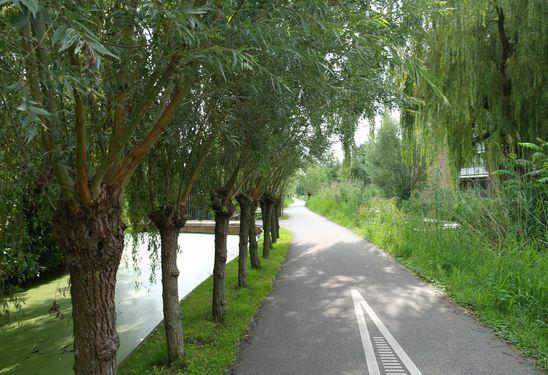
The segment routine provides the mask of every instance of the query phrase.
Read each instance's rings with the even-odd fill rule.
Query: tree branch
[[[507,35],[505,27],[505,17],[504,12],[501,5],[496,7],[497,17],[498,15],[497,25],[502,48],[501,55],[501,59],[499,64],[499,68],[502,78],[502,87],[503,95],[507,96],[507,97],[511,95],[511,82],[507,74],[506,67],[509,59],[513,53],[514,47]]]
[[[190,92],[192,85],[192,80],[190,76],[187,76],[182,83],[173,94],[170,102],[154,124],[149,132],[137,146],[125,157],[111,179],[110,184],[116,190],[121,189],[127,178],[133,171],[139,163],[148,153],[160,135],[170,122],[177,108],[184,98]]]
[[[190,197],[193,186],[197,180],[199,176],[202,167],[208,156],[215,139],[218,133],[215,129],[209,137],[205,146],[202,151],[201,155],[196,163],[186,184],[185,189],[179,201],[179,205],[186,205]]]
[[[77,142],[76,149],[76,156],[78,171],[78,177],[77,182],[80,199],[86,205],[91,202],[92,198],[88,182],[87,161],[87,147],[85,115],[85,111],[83,101],[81,94],[73,84],[74,107],[76,127],[76,138]],[[79,62],[78,58],[74,53],[74,48],[69,51],[71,64],[79,71]]]
[[[155,101],[159,93],[176,71],[176,66],[182,57],[182,54],[174,55],[164,72],[158,80],[159,71],[155,71],[150,78],[148,83],[144,90],[142,99],[134,109],[131,114],[126,127],[119,135],[118,142],[112,142],[113,146],[105,159],[99,166],[96,171],[91,187],[92,191],[98,190],[102,183],[107,172],[111,169],[115,168],[125,146],[138,125],[142,120],[145,114]]]
[[[50,100],[45,100],[40,86],[40,81],[36,75],[43,67],[45,60],[44,50],[34,49],[31,43],[32,37],[28,21],[21,29],[22,39],[22,46],[28,56],[25,60],[25,67],[27,79],[29,83],[30,90],[32,97],[44,106],[52,115],[56,115],[54,109]],[[73,182],[65,165],[54,159],[53,164],[56,177],[62,188],[63,196],[69,201],[74,203],[73,190]],[[60,152],[59,147],[55,139],[50,135],[50,128],[55,125],[50,119],[45,116],[40,115],[41,129],[41,135],[44,147],[48,154],[52,155]],[[40,66],[37,67],[29,61],[36,51],[36,57]]]

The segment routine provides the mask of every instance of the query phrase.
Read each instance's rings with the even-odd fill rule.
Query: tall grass
[[[548,369],[548,297],[548,259],[546,255],[546,231],[542,229],[547,223],[544,206],[533,207],[530,203],[503,194],[488,198],[478,193],[462,193],[434,192],[403,202],[380,198],[355,198],[345,193],[353,190],[346,185],[331,187],[310,198],[307,203],[308,207],[340,224],[350,228],[392,254],[401,262],[425,279],[439,286],[458,303],[474,311],[481,320],[498,334],[521,349],[525,355],[535,358],[541,367]],[[447,221],[459,222],[459,228],[448,228]]]

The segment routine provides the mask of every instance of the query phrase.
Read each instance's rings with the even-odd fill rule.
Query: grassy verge
[[[515,345],[526,355],[535,359],[542,369],[548,369],[548,303],[547,292],[548,258],[544,250],[509,241],[496,248],[473,236],[465,227],[447,230],[423,221],[421,216],[399,210],[392,201],[375,198],[358,207],[337,197],[329,192],[325,192],[318,196],[313,196],[307,202],[307,206],[314,211],[356,232],[390,253],[403,264],[423,278],[442,289],[455,301],[471,310],[498,335]]]
[[[246,335],[248,328],[262,301],[269,293],[289,249],[291,233],[281,227],[280,233],[281,237],[274,246],[269,259],[261,259],[261,269],[255,270],[248,265],[248,278],[249,288],[237,289],[237,262],[231,262],[227,267],[226,311],[224,324],[215,324],[211,319],[212,278],[207,279],[184,299],[181,304],[185,334],[185,346],[186,352],[184,362],[177,368],[169,368],[166,364],[165,334],[162,325],[124,362],[119,370],[120,375],[131,374],[221,374],[234,364],[241,340]]]

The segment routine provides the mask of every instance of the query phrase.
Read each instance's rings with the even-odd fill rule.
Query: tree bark
[[[276,205],[275,212],[275,227],[276,239],[279,239],[280,237],[280,226],[279,219],[282,215],[282,209],[283,205],[281,200],[278,200]]]
[[[249,196],[245,194],[241,194],[236,197],[240,207],[240,216],[239,239],[239,247],[238,270],[238,288],[247,287],[247,263],[248,241],[250,234],[249,225],[250,227],[250,222],[251,200]]]
[[[222,322],[223,320],[225,307],[225,300],[224,295],[226,280],[226,272],[225,274],[227,255],[227,237],[229,220],[235,210],[230,203],[228,209],[223,210],[219,209],[215,209],[215,250],[213,276],[213,286],[212,309],[213,320],[216,322]]]
[[[250,259],[252,268],[256,269],[260,268],[260,260],[258,252],[258,246],[256,234],[255,229],[256,231],[255,220],[255,212],[258,206],[258,201],[252,201],[250,211],[248,214],[249,228],[249,247]]]
[[[276,227],[276,222],[277,212],[276,203],[274,200],[270,205],[270,219],[271,225],[270,223],[271,239],[271,249],[273,248],[273,244],[277,242]]]
[[[168,360],[171,363],[178,362],[183,359],[184,351],[184,337],[179,296],[178,291],[178,281],[179,271],[177,265],[178,241],[180,230],[184,225],[186,220],[185,215],[185,209],[180,210],[174,205],[170,205],[149,214],[151,219],[160,232],[161,244],[162,293],[164,321],[164,326],[166,337]]]
[[[74,370],[76,374],[95,375],[108,375],[116,373],[116,353],[119,346],[119,338],[116,331],[115,290],[116,276],[124,245],[124,225],[121,219],[122,210],[118,194],[104,189],[89,205],[72,208],[67,205],[62,205],[56,215],[54,222],[54,234],[59,245],[66,253],[66,263],[70,272],[74,343]]]
[[[263,258],[269,258],[270,250],[272,246],[271,241],[271,207],[272,209],[271,203],[271,199],[264,195],[261,199],[261,209],[264,233],[263,234]]]

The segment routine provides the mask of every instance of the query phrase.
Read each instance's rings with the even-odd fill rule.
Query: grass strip
[[[211,318],[212,277],[208,278],[186,297],[181,302],[183,317],[183,327],[185,334],[185,357],[183,363],[171,367],[167,365],[165,337],[163,323],[132,353],[119,369],[120,375],[141,374],[222,374],[234,364],[242,340],[246,335],[253,319],[262,302],[272,289],[274,281],[286,257],[291,242],[291,233],[281,227],[279,238],[272,251],[269,259],[261,259],[261,268],[255,271],[248,263],[248,288],[237,289],[237,260],[227,264],[227,277],[225,321],[221,324],[214,323]]]

